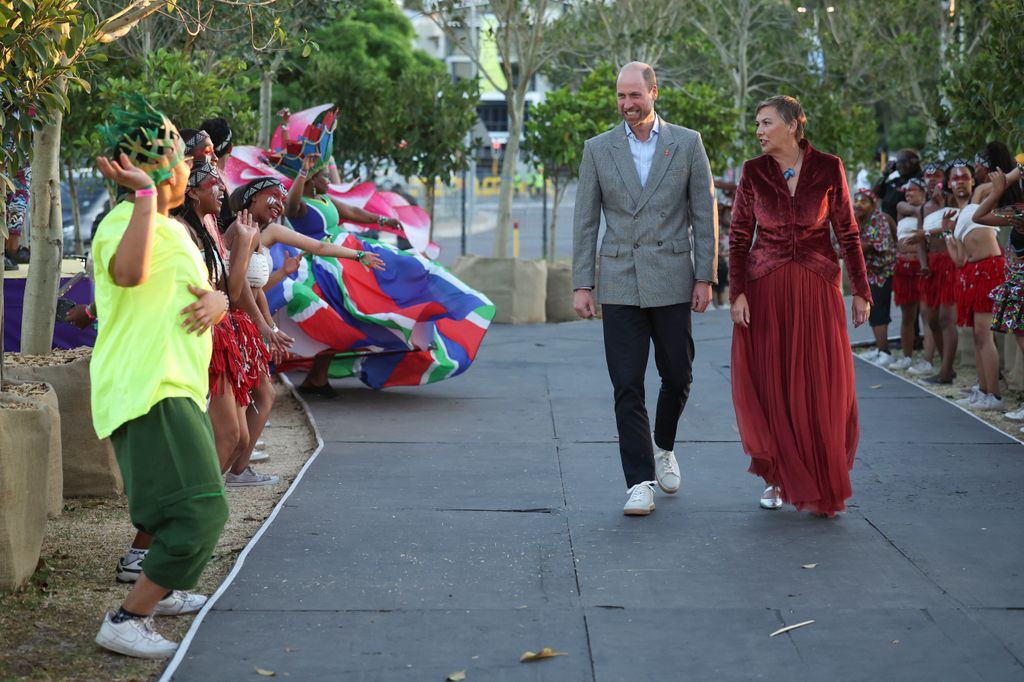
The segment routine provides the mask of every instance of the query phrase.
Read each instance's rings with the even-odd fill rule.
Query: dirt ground
[[[48,521],[38,569],[29,582],[15,593],[0,594],[0,680],[155,680],[166,661],[149,661],[121,656],[103,651],[93,641],[105,611],[117,608],[130,587],[115,582],[113,569],[134,535],[127,513],[126,497],[88,498],[66,499],[62,517]],[[283,479],[275,486],[227,489],[231,515],[213,557],[195,591],[210,595],[228,574],[236,558],[315,449],[315,436],[301,407],[284,384],[277,383],[277,400],[263,437],[270,459],[255,466],[261,472],[277,474]],[[192,616],[157,619],[157,629],[168,637],[179,641],[191,624]]]

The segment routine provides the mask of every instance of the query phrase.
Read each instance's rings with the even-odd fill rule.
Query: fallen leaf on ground
[[[540,652],[527,651],[523,653],[520,659],[520,662],[530,662],[554,657],[567,655],[567,652],[556,652],[549,647],[543,647]]]
[[[276,676],[276,673],[273,671],[260,668],[256,666],[255,670],[258,675],[269,677]]]
[[[453,672],[446,677],[446,682],[461,682],[466,680],[466,670],[461,671]]]
[[[811,569],[815,568],[818,564],[816,563],[811,563],[802,565],[803,570],[804,569]]]
[[[771,633],[770,637],[774,637],[778,635],[783,634],[792,630],[806,626],[815,622],[814,620],[809,620],[781,628],[772,633]]]

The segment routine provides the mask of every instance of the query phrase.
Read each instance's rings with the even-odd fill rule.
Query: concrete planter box
[[[494,323],[513,324],[542,323],[546,321],[548,267],[544,261],[530,261],[508,258],[491,258],[468,255],[460,257],[451,270],[453,274],[471,287],[483,293],[494,303],[496,310]]]
[[[555,322],[566,322],[579,319],[573,307],[572,270],[571,262],[556,262],[547,266],[546,321],[550,323]]]
[[[11,591],[23,584],[33,573],[37,565],[46,524],[49,503],[49,472],[52,453],[51,431],[54,423],[54,391],[49,387],[48,394],[36,399],[23,398],[7,393],[0,393],[0,591]]]
[[[82,357],[68,363],[43,366],[14,365],[8,368],[5,373],[9,378],[24,381],[49,383],[55,389],[60,409],[60,418],[64,497],[99,496],[115,496],[123,492],[123,484],[110,439],[97,439],[92,420],[90,394],[89,357]],[[109,396],[110,400],[116,400],[117,396]]]

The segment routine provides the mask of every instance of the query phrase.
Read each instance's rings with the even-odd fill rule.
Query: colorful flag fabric
[[[486,296],[469,288],[440,265],[420,255],[375,240],[361,239],[339,227],[329,230],[328,240],[354,249],[375,252],[387,265],[384,271],[371,270],[354,261],[305,255],[298,271],[268,293],[268,300],[277,317],[285,315],[310,339],[344,356],[332,365],[332,376],[355,376],[372,389],[432,383],[461,374],[471,365],[494,315],[494,306]],[[271,250],[277,269],[292,248],[277,244]],[[297,356],[290,363],[302,362]]]

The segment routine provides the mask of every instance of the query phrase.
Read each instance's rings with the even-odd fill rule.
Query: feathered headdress
[[[125,153],[134,164],[149,175],[156,185],[171,177],[171,170],[184,159],[184,144],[175,127],[165,115],[155,109],[140,95],[135,94],[128,97],[129,108],[116,108],[110,111],[110,120],[98,128],[115,159],[121,152]]]

